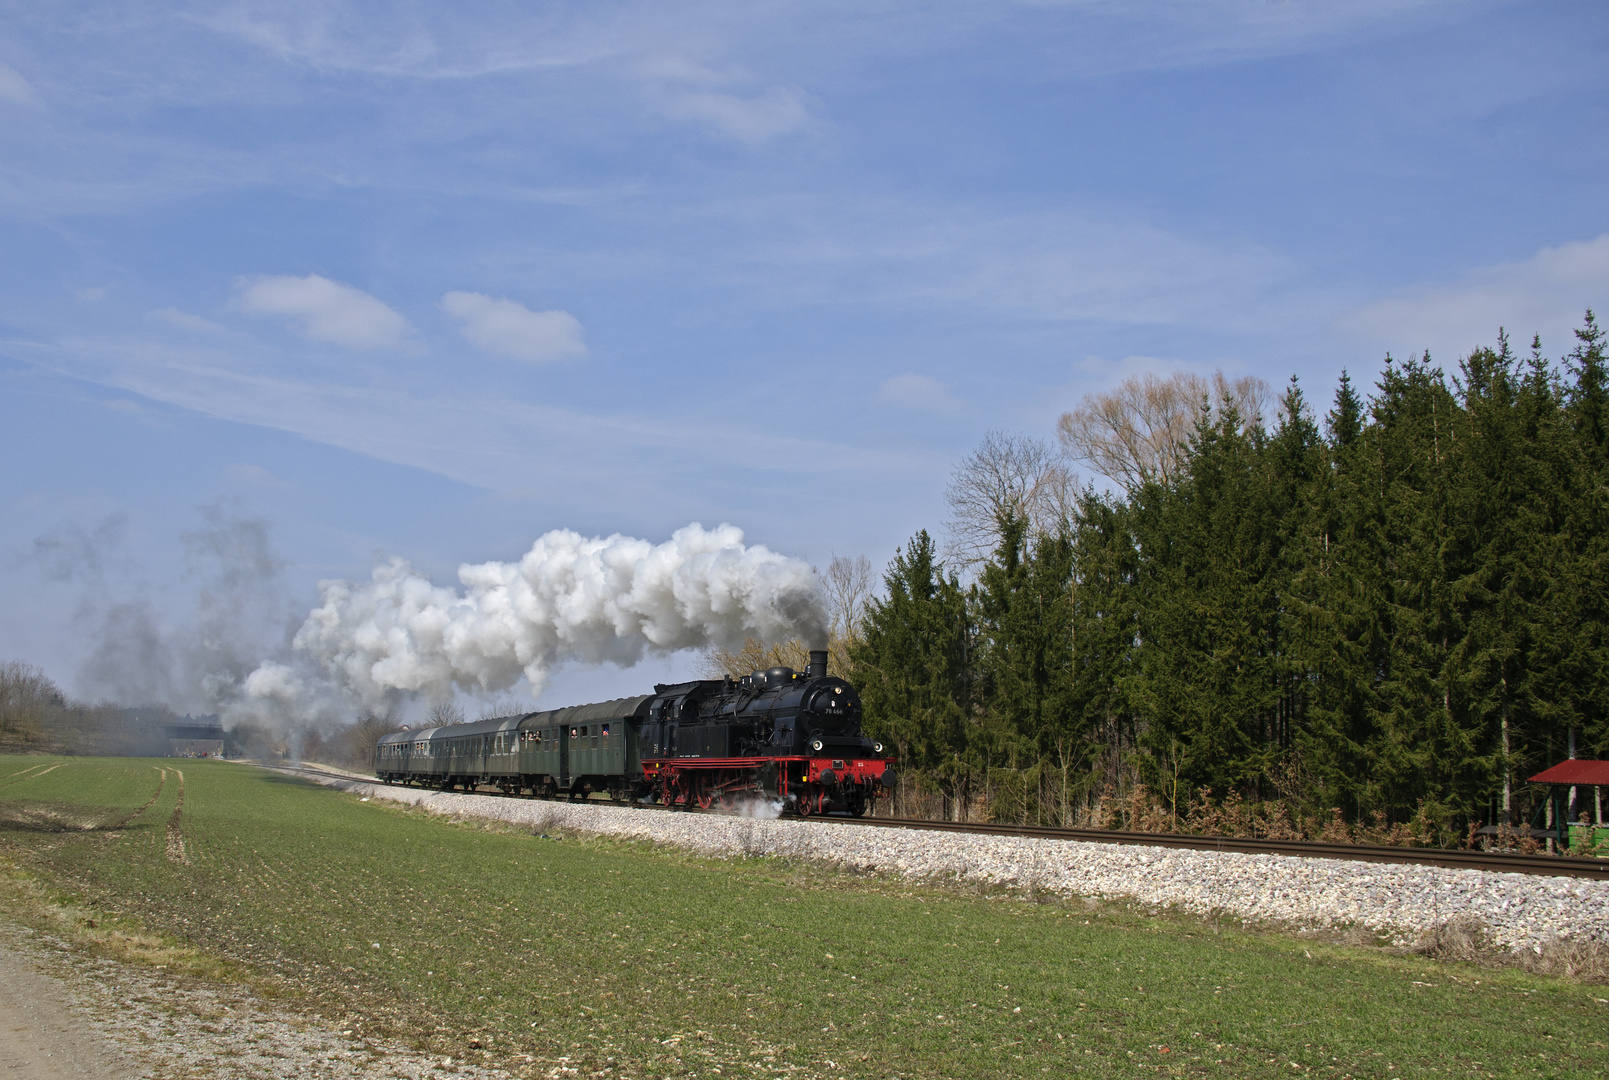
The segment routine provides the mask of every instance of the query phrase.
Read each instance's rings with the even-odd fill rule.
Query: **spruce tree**
[[[971,695],[972,657],[976,644],[964,593],[957,579],[938,562],[933,541],[924,529],[893,557],[884,579],[886,595],[869,603],[861,640],[851,646],[850,658],[863,703],[867,732],[894,746],[903,767],[938,784],[959,820],[973,780]]]

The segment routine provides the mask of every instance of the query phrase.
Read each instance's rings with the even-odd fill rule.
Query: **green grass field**
[[[586,1076],[1036,1077],[1074,1073],[1093,1076],[1605,1076],[1609,1069],[1609,987],[1327,944],[1078,902],[1051,905],[859,877],[769,860],[710,861],[641,844],[572,837],[557,839],[445,820],[221,761],[0,758],[0,835],[13,918],[44,918],[22,898],[45,895],[80,925],[146,930],[196,950],[214,976],[245,979],[368,1032],[401,1035],[440,1052],[544,1076],[558,1062]]]

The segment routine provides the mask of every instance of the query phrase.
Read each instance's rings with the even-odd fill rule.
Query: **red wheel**
[[[797,794],[795,806],[800,816],[809,816],[815,812],[815,796],[806,788]]]

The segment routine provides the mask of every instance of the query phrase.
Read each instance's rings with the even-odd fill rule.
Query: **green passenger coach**
[[[637,738],[638,722],[653,694],[599,703],[476,721],[472,723],[401,731],[382,737],[376,746],[375,771],[380,778],[394,782],[413,783],[445,790],[474,790],[483,785],[494,786],[507,793],[582,798],[599,791],[621,799],[630,796],[626,777],[642,775]]]

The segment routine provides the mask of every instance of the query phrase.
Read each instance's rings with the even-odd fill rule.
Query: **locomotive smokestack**
[[[808,671],[811,678],[824,678],[827,674],[828,654],[827,650],[813,650],[809,654],[810,658]]]

